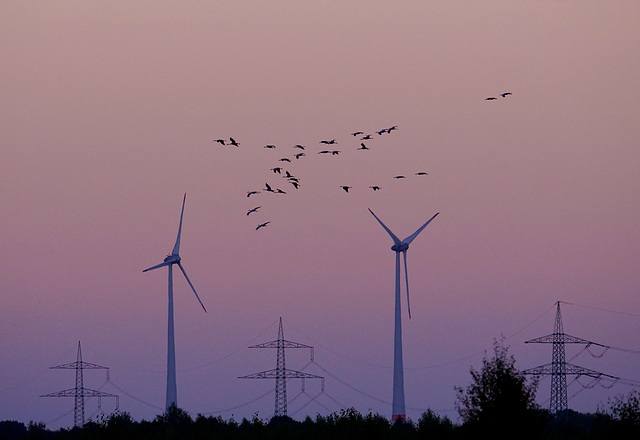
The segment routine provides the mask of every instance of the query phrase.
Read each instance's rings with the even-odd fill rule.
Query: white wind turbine
[[[403,253],[405,274],[407,298],[407,303],[409,318],[411,318],[409,296],[409,289],[407,265],[407,251],[410,244],[419,234],[439,213],[437,213],[424,224],[413,234],[401,241],[369,208],[371,213],[391,237],[394,243],[390,250],[396,251],[395,292],[395,320],[394,345],[393,397],[392,406],[392,421],[400,420],[404,421],[406,417],[404,390],[402,343],[401,308],[401,296],[400,292],[401,288],[400,275],[400,253]]]
[[[171,254],[166,257],[162,263],[143,270],[145,272],[166,266],[168,267],[168,343],[167,368],[166,409],[173,404],[177,405],[176,367],[175,360],[173,297],[173,274],[172,269],[174,264],[177,264],[205,312],[206,310],[187,274],[181,263],[181,259],[179,252],[181,232],[185,201],[186,201],[186,192],[183,199],[182,208],[177,238]]]

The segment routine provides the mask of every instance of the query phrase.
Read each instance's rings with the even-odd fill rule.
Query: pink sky
[[[85,361],[110,366],[112,380],[138,401],[105,384],[102,391],[120,394],[120,407],[137,419],[154,417],[163,405],[166,346],[166,271],[142,272],[172,251],[183,193],[187,193],[181,252],[183,263],[209,313],[203,313],[182,277],[175,277],[178,402],[193,415],[242,405],[273,388],[272,381],[240,381],[237,376],[275,368],[275,352],[243,348],[277,338],[277,317],[283,317],[287,339],[316,346],[316,362],[341,380],[378,401],[327,376],[325,395],[300,410],[310,400],[303,394],[288,406],[295,418],[338,410],[341,404],[390,416],[392,349],[394,256],[389,238],[366,209],[371,208],[398,236],[407,237],[436,212],[440,214],[412,244],[409,259],[413,320],[404,320],[406,403],[413,420],[429,407],[456,420],[454,387],[469,384],[469,366],[480,367],[482,354],[503,333],[521,369],[550,362],[551,347],[525,345],[522,341],[552,333],[556,300],[577,304],[563,306],[566,333],[616,347],[639,350],[640,312],[639,164],[640,64],[640,4],[635,1],[288,1],[134,2],[4,2],[0,16],[0,52],[3,60],[1,98],[0,231],[4,257],[0,278],[0,378],[0,419],[48,421],[51,428],[72,425],[73,399],[44,399],[37,396],[73,387],[74,373],[47,369],[53,365],[74,361],[77,341],[82,340]],[[638,355],[611,351],[599,360],[583,354],[570,362],[638,381]],[[631,391],[623,385],[582,391],[575,383],[569,388],[570,408],[591,413],[610,396]],[[302,182],[298,191],[270,170],[299,143],[307,146],[307,156],[287,166]],[[235,418],[273,415],[273,395],[221,415]],[[371,140],[362,152],[352,131],[371,132],[394,125],[399,129]],[[263,188],[266,181],[287,185],[288,195],[261,194],[247,199],[246,190]],[[338,139],[339,156],[318,155],[320,139]],[[307,353],[287,352],[287,367],[300,370],[307,363]],[[86,371],[85,387],[100,388],[105,375]],[[548,407],[549,379],[542,380],[537,400]],[[233,136],[241,146],[224,148],[212,140]],[[290,399],[301,391],[298,381],[288,385]],[[315,396],[320,385],[307,382],[306,392]],[[96,412],[96,402],[87,402],[87,416]],[[259,204],[262,210],[248,217],[245,211]],[[484,101],[508,90],[513,96]],[[254,230],[261,221],[271,221],[266,229]],[[323,375],[313,364],[305,371]],[[580,351],[571,346],[567,361]]]

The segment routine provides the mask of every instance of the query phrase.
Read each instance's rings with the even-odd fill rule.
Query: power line
[[[216,359],[197,366],[183,368],[175,370],[178,372],[182,372],[195,370],[207,367],[214,364],[222,361],[232,356],[242,350],[246,348],[246,346],[252,343],[274,326],[278,321],[276,320],[252,339],[228,353]],[[165,374],[166,371],[146,369],[144,368],[133,367],[103,355],[97,355],[105,360],[131,370],[136,371],[153,374]],[[4,390],[0,390],[1,393]]]
[[[362,361],[334,350],[313,339],[297,328],[287,320],[286,320],[288,324],[292,326],[297,331],[302,334],[306,338],[330,352],[360,364],[383,369],[391,369],[393,366],[380,365]],[[433,369],[443,367],[460,362],[465,361],[484,354],[487,349],[483,349],[466,356],[435,364],[422,366],[409,367],[405,367],[406,370],[420,370]],[[527,324],[507,337],[506,340],[509,340],[516,336],[538,321],[548,313],[555,306],[551,306],[542,313]]]
[[[316,396],[312,396],[307,393],[303,391],[302,393],[308,396],[310,400],[307,402],[301,407],[293,413],[291,414],[294,415],[301,411],[309,405],[314,402],[325,409],[326,410],[330,412],[331,410],[327,407],[319,402],[317,400],[318,397],[323,394],[323,391],[320,391]]]
[[[314,364],[326,374],[350,389],[362,395],[370,398],[381,403],[391,406],[391,402],[386,401],[378,398],[351,385],[342,380],[334,375],[328,371],[314,360]]]
[[[6,387],[7,388],[0,389],[0,393],[2,393],[22,386],[34,380],[49,370],[49,368],[45,368],[47,369],[42,370],[33,376],[17,384]],[[56,360],[55,363],[59,362],[63,359],[76,348],[75,344],[74,346]]]
[[[289,399],[288,403],[290,404],[294,402],[301,396],[304,394],[306,394],[304,390],[301,390],[298,394],[291,399]]]
[[[72,413],[73,411],[73,409],[72,409],[54,419],[45,422],[45,425],[50,425],[48,424],[54,423]]]
[[[586,308],[596,310],[603,311],[611,313],[625,315],[635,317],[640,317],[640,314],[633,313],[629,312],[617,311],[615,310],[598,307],[579,304],[563,301],[558,301],[561,303],[578,307]]]
[[[363,361],[357,359],[332,349],[326,346],[310,337],[299,329],[294,326],[290,321],[286,320],[287,324],[293,327],[297,331],[302,334],[305,338],[311,341],[315,344],[318,345],[328,351],[337,355],[345,358],[357,363],[377,368],[391,369],[391,366],[387,366],[375,364]]]
[[[187,371],[194,370],[206,367],[226,359],[237,353],[242,350],[248,345],[252,343],[273,327],[278,321],[276,320],[265,329],[249,341],[244,344],[231,352],[215,360],[199,366],[191,367],[182,369],[177,371]]]
[[[348,406],[344,405],[337,400],[325,391],[325,393],[324,394],[331,400],[335,403],[341,408],[345,408]]]
[[[381,399],[373,395],[361,390],[339,378],[330,372],[315,361],[313,363],[326,374],[343,385],[356,392],[371,399],[389,406],[393,406],[391,402]],[[411,410],[418,411],[426,411],[428,408],[423,408],[411,407],[407,406],[406,408]],[[437,410],[440,411],[453,411],[450,409],[446,409],[444,410]],[[344,408],[346,406],[340,405]]]
[[[214,410],[214,411],[207,413],[204,414],[206,415],[210,415],[222,413],[230,411],[236,409],[244,407],[250,404],[260,400],[268,395],[272,393],[271,389],[269,391],[247,402],[231,407],[223,409]]]
[[[132,399],[149,407],[163,411],[166,409],[152,404],[145,401],[129,393],[120,387],[111,380],[109,380],[109,384],[124,394]]]

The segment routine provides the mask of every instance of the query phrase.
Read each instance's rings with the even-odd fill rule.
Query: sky
[[[553,332],[556,302],[561,300],[565,333],[615,348],[596,358],[579,346],[567,346],[567,362],[637,382],[640,323],[639,140],[640,78],[640,4],[636,1],[547,0],[365,1],[115,1],[103,2],[65,1],[40,2],[2,1],[0,19],[0,53],[4,61],[0,84],[0,235],[4,257],[0,272],[0,420],[41,421],[53,429],[73,425],[73,399],[38,397],[74,387],[74,372],[49,367],[74,361],[81,340],[84,361],[110,367],[108,382],[104,371],[84,371],[84,387],[119,395],[119,410],[149,421],[164,410],[167,306],[167,270],[141,272],[169,255],[175,243],[183,195],[187,193],[180,253],[185,268],[209,313],[204,313],[181,274],[174,272],[178,405],[191,413],[235,418],[270,417],[274,409],[274,381],[237,379],[245,375],[275,368],[276,352],[247,347],[276,339],[278,318],[282,317],[286,339],[316,347],[312,364],[307,350],[287,350],[286,367],[325,376],[324,393],[316,380],[288,382],[288,414],[299,420],[349,407],[390,417],[393,344],[394,258],[391,239],[369,213],[369,208],[403,239],[439,211],[439,215],[411,245],[408,255],[412,320],[407,316],[403,293],[403,332],[407,415],[415,421],[427,408],[458,422],[454,388],[466,386],[497,338],[502,337],[522,370],[551,362],[551,346],[523,342]],[[591,380],[568,378],[569,408],[593,413],[611,397],[634,390],[621,382],[585,389]],[[114,411],[114,399],[86,402],[87,418]],[[550,380],[542,377],[536,401],[548,408]],[[278,167],[299,178],[299,189],[271,169]],[[287,194],[264,192],[266,182]],[[234,137],[238,147],[214,141]],[[373,135],[370,141],[351,134],[358,131]]]

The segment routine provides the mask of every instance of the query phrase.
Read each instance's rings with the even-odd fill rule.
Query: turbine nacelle
[[[403,254],[406,288],[407,300],[407,306],[409,317],[411,317],[409,294],[408,269],[407,268],[407,251],[410,244],[421,232],[439,213],[435,214],[414,233],[403,240],[401,240],[379,219],[371,209],[369,209],[370,212],[392,239],[394,244],[391,248],[396,254],[396,259],[397,263],[396,270],[396,294],[399,295],[400,283],[400,253]]]
[[[164,260],[165,263],[176,264],[180,262],[181,261],[181,257],[178,255],[168,255]]]
[[[175,263],[183,274],[185,278],[203,309],[206,313],[206,309],[196,291],[181,263],[181,257],[179,256],[179,252],[181,233],[186,196],[186,192],[183,199],[183,200],[177,237],[172,253],[168,255],[164,258],[163,263],[161,263],[143,270],[145,272],[168,266],[170,271]],[[172,282],[170,280],[169,291],[172,292]]]
[[[409,249],[409,244],[405,243],[397,243],[399,244],[394,244],[390,249],[396,252],[403,252]]]

